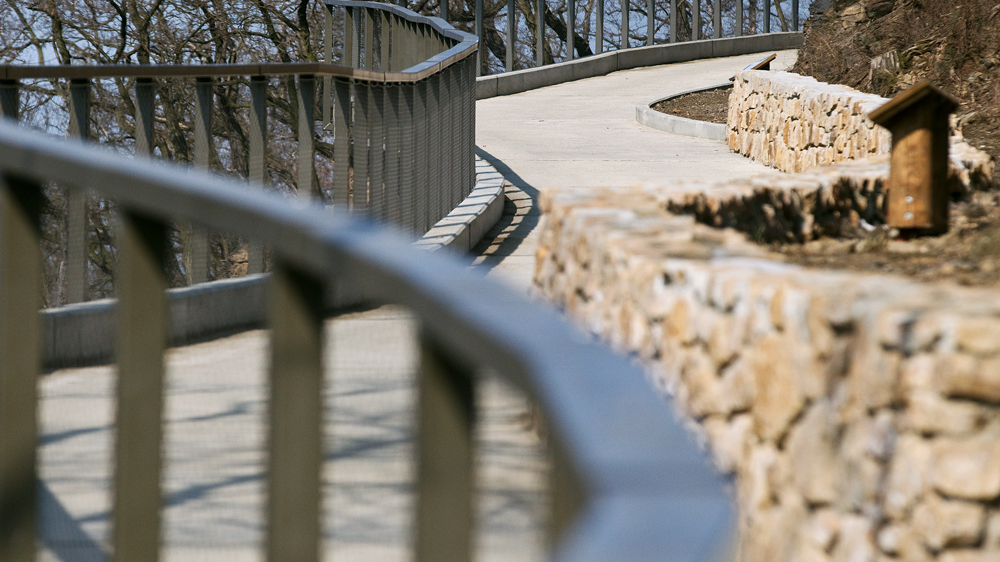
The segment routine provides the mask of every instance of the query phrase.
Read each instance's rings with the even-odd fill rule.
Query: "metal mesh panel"
[[[350,81],[346,79],[335,79],[334,84],[334,93],[335,97],[334,110],[334,187],[333,200],[334,204],[345,207],[349,204],[350,181],[350,154],[351,148],[350,125],[351,106],[350,87]]]
[[[369,95],[369,103],[371,131],[369,156],[370,194],[371,213],[379,220],[385,220],[387,214],[385,206],[386,201],[383,181],[385,160],[383,149],[384,145],[385,127],[384,115],[385,111],[385,94],[386,88],[380,84],[374,84],[368,89]]]
[[[370,83],[357,81],[354,84],[354,98],[355,102],[354,121],[354,171],[352,197],[352,209],[356,212],[369,212],[369,190],[368,183],[369,179],[370,131],[371,124],[369,119],[370,107]]]
[[[415,110],[416,104],[416,92],[417,88],[415,84],[402,84],[400,88],[400,101],[399,126],[401,138],[399,165],[400,177],[399,181],[402,216],[402,225],[413,233],[418,231],[415,196],[416,172],[414,165],[417,139]]]
[[[427,195],[429,187],[428,171],[429,167],[429,154],[428,145],[429,141],[428,126],[428,91],[427,80],[416,83],[415,90],[415,129],[416,133],[414,166],[415,170],[415,192],[414,196],[416,223],[417,232],[426,232],[430,226],[427,204],[428,200]]]
[[[401,119],[402,87],[395,85],[385,88],[386,100],[384,124],[385,128],[385,170],[384,181],[385,187],[386,219],[393,224],[404,226],[401,193],[400,158],[400,150],[403,138],[403,120]]]
[[[441,139],[442,123],[440,105],[441,77],[440,73],[433,76],[426,81],[427,95],[428,143],[427,161],[428,169],[428,189],[426,193],[428,213],[428,228],[448,213],[444,210],[442,193],[445,187],[441,162]]]

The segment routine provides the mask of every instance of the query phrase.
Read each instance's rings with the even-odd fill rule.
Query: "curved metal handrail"
[[[587,340],[547,309],[468,271],[465,264],[446,255],[417,252],[409,241],[376,225],[339,212],[308,208],[261,191],[247,190],[241,183],[143,158],[128,159],[75,141],[61,140],[0,123],[0,200],[4,219],[29,215],[33,200],[30,194],[42,181],[57,181],[78,189],[92,189],[114,199],[125,216],[148,227],[132,231],[149,237],[149,224],[183,220],[247,236],[269,244],[279,265],[271,282],[285,299],[273,310],[273,369],[282,370],[281,345],[288,345],[288,320],[281,315],[297,313],[287,311],[289,287],[302,287],[302,279],[364,287],[365,293],[380,302],[405,304],[418,318],[442,359],[438,364],[451,365],[452,376],[470,380],[472,371],[488,367],[522,389],[542,407],[551,428],[557,463],[552,472],[561,479],[553,487],[553,513],[567,525],[554,553],[554,560],[715,561],[727,546],[734,520],[722,481],[709,467],[640,370],[610,351]],[[2,271],[15,266],[30,272],[41,259],[23,236],[31,229],[20,219],[0,224],[0,390],[34,384],[38,334],[32,334],[32,288]],[[121,326],[120,381],[134,379],[132,370],[157,366],[135,346],[135,338],[156,338],[156,321],[143,326],[142,335]],[[156,308],[155,280],[122,291],[119,304],[123,320]],[[0,417],[0,456],[23,453],[11,450],[24,442],[6,437],[37,431],[34,418],[11,420],[10,412]],[[123,269],[156,276],[132,241],[123,255]],[[268,525],[310,525],[311,510]],[[292,501],[274,496],[281,482],[272,466],[270,502]],[[284,379],[272,377],[272,420],[281,415],[273,386]],[[27,505],[18,491],[15,498],[0,497],[0,506]],[[124,453],[120,434],[118,455],[131,454],[132,467],[148,467],[134,452]],[[0,496],[11,493],[0,457]],[[421,493],[462,493],[456,490],[421,490]],[[421,446],[436,435],[421,433]],[[308,359],[294,363],[299,368],[313,364]],[[271,441],[273,463],[279,445]]]

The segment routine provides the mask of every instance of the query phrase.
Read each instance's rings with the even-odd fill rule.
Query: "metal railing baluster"
[[[87,245],[89,194],[84,190],[69,189],[67,195],[67,210],[66,277],[67,281],[66,302],[71,304],[86,301],[88,262]],[[71,79],[69,87],[69,104],[70,116],[68,136],[86,140],[90,138],[89,123],[91,96],[91,83],[89,79]]]
[[[669,18],[669,39],[670,43],[675,43],[678,41],[677,24],[678,19],[677,8],[677,0],[670,0],[669,11],[670,9]]]
[[[475,0],[475,35],[479,38],[480,46],[477,57],[478,61],[477,68],[477,76],[481,75],[481,69],[488,57],[487,50],[483,48],[484,41],[483,32],[483,0]]]
[[[214,78],[200,77],[195,80],[195,121],[194,134],[195,138],[194,165],[204,169],[210,169],[212,162],[213,145],[212,122],[214,103]],[[188,246],[186,250],[190,256],[190,283],[199,283],[207,281],[209,276],[209,245],[207,229],[201,227],[193,226],[189,229]]]
[[[153,121],[155,105],[156,84],[152,78],[138,78],[135,84],[136,103],[135,108],[135,154],[151,155],[154,147],[153,140]]]
[[[350,177],[351,161],[351,88],[350,79],[334,78],[334,136],[334,186],[333,203],[347,210],[349,204],[351,187]]]
[[[318,280],[279,261],[272,272],[269,287],[271,342],[270,395],[268,443],[266,561],[271,562],[317,562],[320,557],[321,523],[321,484],[323,405],[323,284]]]
[[[791,32],[799,31],[799,0],[791,0]]]
[[[298,81],[298,169],[296,190],[299,198],[314,199],[322,202],[322,198],[314,181],[315,154],[314,145],[315,110],[315,101],[316,81],[314,75],[299,75]]]
[[[465,75],[466,82],[463,91],[465,95],[465,132],[463,148],[464,154],[462,161],[466,172],[464,184],[463,198],[468,195],[475,186],[476,178],[475,158],[476,136],[476,78],[473,69],[469,68]]]
[[[449,21],[449,0],[440,0],[440,16],[444,21]]]
[[[354,37],[353,8],[344,6],[343,10],[344,14],[343,41],[343,51],[340,61],[342,65],[350,66],[354,66],[353,50],[354,42]]]
[[[514,55],[516,18],[515,5],[514,0],[507,0],[507,38],[506,55],[505,68],[507,72],[513,71]]]
[[[473,432],[475,417],[474,391],[471,374],[455,363],[425,334],[421,339],[421,350],[418,377],[417,495],[415,560],[419,562],[462,562],[471,560],[472,531],[474,527],[473,493],[474,489]]]
[[[390,85],[385,88],[386,101],[385,112],[385,195],[386,217],[389,222],[395,225],[405,225],[402,218],[401,186],[400,169],[400,149],[402,137],[401,101],[402,89],[399,85]]]
[[[771,0],[764,0],[763,4],[762,21],[762,33],[770,33],[770,23]]]
[[[362,10],[364,15],[364,63],[363,68],[368,69],[374,69],[374,17],[371,9],[366,8]]]
[[[739,37],[743,36],[744,32],[744,11],[743,0],[736,0],[735,29],[735,35]]]
[[[545,25],[544,21],[545,7],[545,0],[537,0],[536,5],[536,23],[535,28],[536,50],[536,65],[541,67],[544,63],[544,31]]]
[[[154,562],[158,560],[160,547],[162,444],[162,421],[164,398],[164,353],[168,345],[168,311],[166,297],[168,282],[165,272],[168,259],[169,226],[164,222],[126,210],[121,214],[119,234],[121,256],[118,285],[118,327],[116,355],[118,367],[113,525],[114,562]]]
[[[415,177],[414,185],[415,213],[417,232],[426,232],[431,226],[430,217],[428,209],[428,192],[430,183],[428,175],[429,154],[428,103],[428,88],[427,81],[423,80],[415,84],[415,140],[414,161]]]
[[[379,69],[383,71],[390,71],[390,55],[391,31],[390,14],[386,12],[381,12],[379,33],[380,41],[380,52]]]
[[[604,22],[605,0],[597,0],[596,5],[596,17],[595,44],[595,53],[599,54],[603,53],[604,31]]]
[[[462,100],[459,87],[457,81],[458,71],[455,65],[445,69],[444,75],[445,101],[446,115],[444,140],[446,147],[445,152],[446,156],[443,169],[447,175],[447,198],[451,208],[455,208],[463,199],[461,184],[460,163],[462,159],[459,130],[461,124],[458,106]]]
[[[622,0],[621,10],[622,10],[621,22],[622,22],[620,27],[622,36],[620,49],[630,48],[629,34],[630,30],[630,0]]]
[[[647,16],[647,38],[646,45],[650,46],[654,45],[655,25],[655,6],[653,0],[646,0]]]
[[[576,7],[575,0],[567,0],[567,22],[566,37],[567,49],[566,60],[573,60],[575,57],[574,41],[576,14]]]
[[[354,81],[354,121],[352,129],[354,133],[353,156],[354,168],[352,198],[352,211],[357,212],[366,212],[370,211],[369,172],[369,160],[371,152],[370,141],[371,130],[370,125],[370,84],[362,81]]]
[[[9,80],[5,79],[0,81],[0,117],[5,117],[17,121],[19,118],[19,100],[20,82],[17,80]]]
[[[38,383],[42,366],[42,329],[38,312],[41,305],[42,264],[40,215],[45,200],[39,183],[9,177],[0,177],[0,308],[0,413],[0,537],[0,560],[7,562],[30,562],[35,559],[37,523],[39,510],[37,497],[38,397]]]
[[[428,216],[428,229],[444,216],[451,210],[444,211],[444,205],[445,199],[442,195],[443,176],[440,164],[441,160],[441,81],[437,75],[426,80],[427,106],[427,165],[428,189],[426,193]]]
[[[333,21],[332,6],[326,5],[324,13],[323,32],[323,63],[333,64]],[[323,81],[322,118],[323,126],[325,127],[330,125],[332,118],[332,108],[331,104],[332,100],[331,92],[332,86],[332,77],[328,76],[324,76]]]
[[[399,123],[401,144],[399,161],[400,177],[399,181],[401,224],[412,233],[418,232],[415,178],[416,180],[415,159],[417,139],[416,132],[416,84],[401,84],[400,89],[400,104]]]
[[[267,104],[266,99],[268,80],[265,76],[251,76],[250,82],[249,148],[248,178],[251,183],[263,187],[269,187],[270,182],[267,173],[266,152],[268,139],[267,134]],[[263,244],[255,240],[247,240],[248,260],[248,274],[262,273],[265,269]],[[330,98],[329,87],[325,91],[325,97]]]
[[[713,9],[713,38],[717,39],[722,38],[721,16],[722,10],[721,0],[714,0]]]
[[[385,221],[387,214],[385,207],[384,172],[385,158],[384,154],[385,120],[385,86],[378,83],[372,83],[368,90],[369,95],[370,127],[371,131],[369,156],[370,194],[370,209],[372,214],[377,220]]]
[[[691,40],[700,40],[702,37],[702,25],[701,4],[701,0],[694,0],[692,4],[693,13],[692,16],[692,33]]]

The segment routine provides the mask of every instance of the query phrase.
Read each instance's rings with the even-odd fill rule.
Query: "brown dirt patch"
[[[950,231],[942,236],[901,239],[898,233],[883,225],[873,228],[858,225],[853,237],[820,239],[803,244],[774,244],[770,246],[772,250],[785,255],[787,261],[810,267],[896,274],[922,281],[949,280],[968,286],[1000,286],[1000,193],[981,192],[971,195],[970,200],[952,204],[950,215]]]
[[[725,124],[727,119],[729,103],[729,97],[732,90],[728,88],[688,94],[669,100],[653,104],[652,109],[664,113],[690,119]]]

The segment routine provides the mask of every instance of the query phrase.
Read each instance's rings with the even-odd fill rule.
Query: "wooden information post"
[[[948,230],[949,208],[949,192],[947,182],[949,139],[949,116],[958,106],[958,100],[926,81],[922,81],[869,114],[874,122],[890,130],[892,137],[891,167],[887,187],[888,195],[887,222],[889,226],[910,234],[941,234]]]

